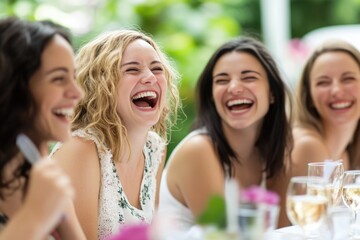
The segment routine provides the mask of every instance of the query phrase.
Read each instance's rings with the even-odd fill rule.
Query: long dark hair
[[[288,118],[286,111],[287,106],[291,109],[291,102],[288,106],[285,99],[288,99],[288,90],[280,75],[279,71],[275,62],[263,44],[255,39],[248,37],[239,37],[224,44],[214,53],[208,62],[199,78],[196,89],[197,97],[197,118],[192,128],[206,128],[221,162],[224,172],[227,172],[229,176],[233,176],[234,161],[241,162],[241,161],[229,144],[223,131],[220,117],[216,110],[212,97],[212,86],[213,82],[212,75],[214,67],[220,57],[227,53],[235,51],[248,53],[254,56],[262,65],[266,71],[270,87],[270,90],[275,100],[275,102],[269,106],[269,110],[265,116],[260,134],[257,140],[256,145],[259,149],[262,158],[264,162],[266,174],[268,178],[273,177],[274,174],[284,170],[284,157],[289,155],[292,148],[292,139],[290,121]],[[239,145],[243,139],[239,139]]]
[[[41,66],[41,57],[44,50],[54,36],[58,34],[71,43],[69,36],[65,29],[49,21],[37,22],[29,22],[12,17],[0,20],[0,119],[1,126],[0,131],[0,198],[4,200],[4,190],[14,188],[14,183],[24,176],[26,185],[29,170],[31,166],[25,161],[14,171],[12,179],[5,179],[5,168],[20,153],[15,143],[18,134],[32,128],[35,115],[35,103],[29,89],[29,81],[31,77]]]

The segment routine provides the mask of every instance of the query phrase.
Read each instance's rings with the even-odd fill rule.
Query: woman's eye
[[[226,80],[227,79],[218,79],[214,81],[216,85],[217,84],[221,84],[219,85],[225,84],[230,81]]]
[[[347,77],[343,79],[343,81],[347,81],[346,82],[355,80],[355,78],[353,77]]]
[[[325,86],[329,85],[329,82],[327,81],[320,81],[316,83],[316,86]]]
[[[253,76],[251,76],[243,78],[244,81],[255,81],[257,78]]]
[[[136,68],[130,68],[126,69],[126,72],[136,72],[139,70]]]
[[[56,76],[58,77],[54,77],[53,80],[53,81],[57,82],[65,80],[65,77],[63,76]]]
[[[154,67],[156,68],[152,68],[152,72],[158,72],[156,73],[163,72],[163,68],[161,67]]]

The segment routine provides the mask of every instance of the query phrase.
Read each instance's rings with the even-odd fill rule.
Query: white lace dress
[[[96,144],[100,161],[101,175],[101,182],[99,194],[98,236],[99,240],[107,239],[109,236],[118,232],[120,225],[139,222],[150,223],[155,209],[156,189],[156,175],[164,153],[165,143],[157,133],[150,131],[148,134],[147,140],[143,150],[145,158],[145,162],[140,194],[139,199],[140,199],[141,209],[137,209],[130,204],[123,190],[113,159],[112,154],[107,147],[102,147],[97,138],[93,133],[80,129],[72,133],[72,135],[91,140]],[[51,155],[62,146],[59,142],[54,148]]]

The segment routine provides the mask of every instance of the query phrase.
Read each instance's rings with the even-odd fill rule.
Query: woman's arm
[[[166,157],[166,150],[165,148],[163,155],[161,163],[159,164],[158,171],[156,177],[156,198],[155,205],[157,209],[159,202],[159,200],[160,186],[162,174],[164,168]]]
[[[61,236],[61,239],[66,240],[76,239],[77,240],[86,240],[85,234],[82,229],[78,219],[76,215],[74,207],[73,202],[69,202],[69,206],[60,224],[59,225],[57,230]]]
[[[98,240],[98,200],[100,185],[100,166],[96,146],[92,141],[88,141],[75,137],[65,143],[53,156],[53,157],[63,168],[70,178],[75,189],[75,195],[74,202],[75,212],[82,228],[88,240]],[[73,209],[69,209],[69,219],[62,224],[59,229],[59,232],[63,239],[75,239],[72,234],[77,232],[78,226],[77,224],[74,225]]]
[[[191,138],[180,147],[173,155],[173,159],[169,160],[169,164],[167,172],[167,178],[166,180],[170,191],[175,198],[189,208],[195,216],[199,216],[205,208],[211,196],[216,195],[224,195],[225,181],[221,165],[215,153],[209,138],[203,135],[198,135]]]
[[[306,176],[307,174],[308,163],[313,162],[321,162],[325,160],[330,158],[328,149],[325,144],[319,136],[310,134],[294,134],[294,147],[291,155],[292,159],[292,163],[290,167],[290,176]]]
[[[286,171],[279,173],[270,180],[269,183],[268,188],[278,194],[280,198],[280,202],[279,204],[280,208],[279,215],[278,223],[277,227],[285,227],[290,225],[290,222],[287,216],[286,209],[286,197],[287,189],[290,177],[290,173],[289,175]]]

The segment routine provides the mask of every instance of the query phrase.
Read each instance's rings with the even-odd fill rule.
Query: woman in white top
[[[198,81],[196,92],[197,100],[197,119],[194,127],[195,131],[185,138],[172,153],[162,179],[159,210],[165,214],[170,214],[184,231],[194,223],[194,218],[202,212],[210,197],[216,194],[223,195],[227,176],[236,178],[240,186],[244,188],[254,185],[260,185],[263,180],[264,172],[266,176],[266,186],[270,189],[276,191],[284,198],[287,184],[285,172],[285,159],[288,155],[292,142],[290,126],[286,112],[286,98],[287,90],[274,61],[263,45],[255,39],[249,38],[237,38],[222,45],[209,60]],[[280,226],[288,224],[284,207],[281,211]]]
[[[296,124],[293,131],[294,137],[294,150],[292,156],[294,163],[292,170],[292,176],[307,174],[307,163],[312,162],[319,162],[327,159],[338,160],[343,160],[345,170],[352,169],[360,169],[360,151],[359,147],[360,127],[359,123],[360,113],[360,53],[355,47],[342,40],[330,39],[317,47],[309,58],[306,63],[297,87],[297,105],[295,118]]]
[[[80,49],[76,59],[78,68],[78,82],[84,88],[85,96],[76,109],[73,121],[73,138],[60,148],[56,147],[53,157],[60,163],[71,177],[77,191],[75,206],[80,222],[88,239],[105,239],[118,231],[120,226],[127,223],[142,222],[147,223],[151,222],[153,213],[157,205],[159,184],[164,163],[167,125],[172,121],[171,113],[176,113],[178,102],[178,92],[176,86],[177,76],[168,61],[155,42],[148,36],[138,31],[126,30],[121,30],[103,34],[87,44]]]

